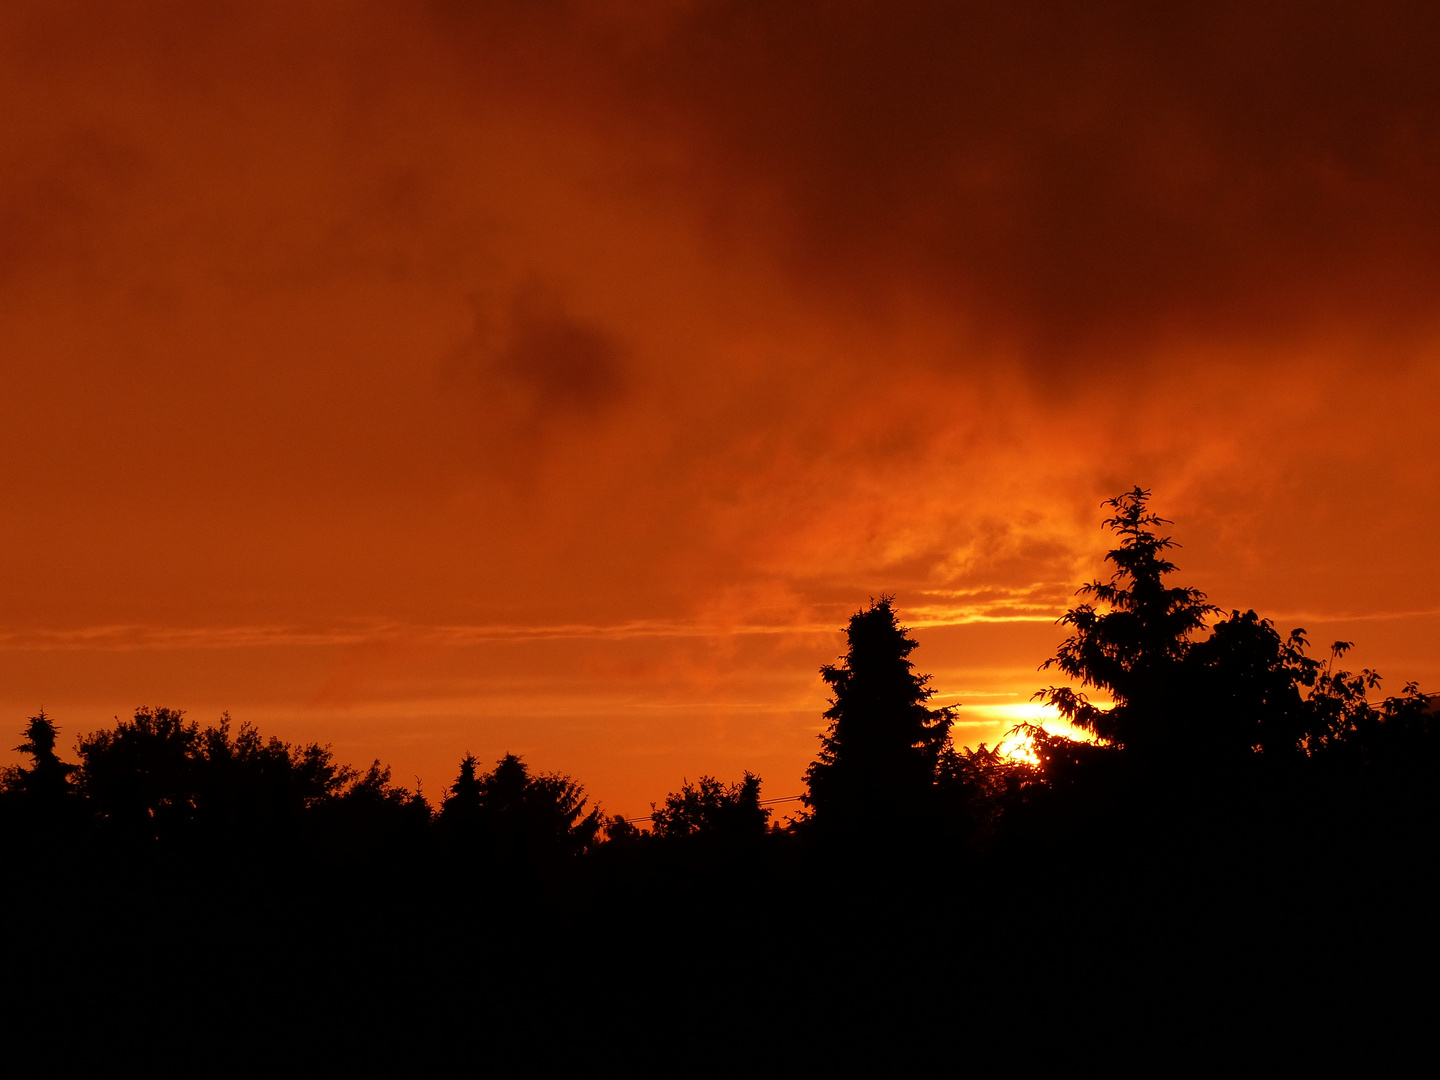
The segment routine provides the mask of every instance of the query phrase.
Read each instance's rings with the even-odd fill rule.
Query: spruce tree
[[[817,824],[847,830],[888,828],[895,820],[913,820],[930,809],[934,797],[937,768],[948,742],[952,716],[950,708],[932,709],[926,704],[933,695],[928,675],[917,675],[908,657],[918,644],[899,623],[888,595],[852,616],[846,629],[848,647],[839,664],[822,667],[821,675],[832,691],[831,705],[824,715],[831,725],[822,738],[822,752],[805,774],[808,790],[803,800]]]
[[[1092,581],[1077,592],[1098,602],[1099,608],[1086,601],[1069,610],[1059,621],[1074,630],[1041,669],[1056,668],[1109,696],[1114,704],[1107,709],[1091,703],[1084,694],[1069,687],[1050,687],[1038,693],[1074,725],[1095,735],[1101,742],[1134,750],[1173,749],[1184,734],[1182,718],[1192,709],[1196,695],[1185,666],[1194,635],[1217,610],[1199,589],[1167,585],[1165,579],[1177,569],[1163,554],[1177,545],[1171,537],[1158,534],[1155,528],[1172,523],[1148,510],[1149,491],[1138,487],[1105,503],[1116,512],[1102,524],[1120,537],[1120,543],[1105,556],[1116,568],[1109,582]]]
[[[14,749],[32,756],[33,766],[17,770],[17,785],[31,801],[39,807],[52,808],[72,793],[71,778],[77,766],[61,761],[55,749],[58,738],[58,727],[42,708],[36,716],[29,718],[25,731],[25,741]]]

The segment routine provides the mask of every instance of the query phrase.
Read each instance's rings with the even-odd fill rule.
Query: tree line
[[[1064,789],[1112,790],[1121,776],[1161,778],[1168,785],[1262,773],[1289,776],[1308,765],[1318,772],[1405,769],[1409,774],[1435,766],[1440,733],[1433,699],[1408,682],[1399,695],[1370,700],[1382,683],[1377,672],[1340,666],[1351,642],[1334,642],[1323,659],[1311,655],[1304,629],[1282,633],[1253,610],[1222,612],[1197,589],[1169,584],[1173,539],[1159,531],[1170,523],[1149,510],[1149,492],[1137,488],[1109,501],[1113,576],[1081,586],[1079,603],[1060,618],[1072,633],[1043,665],[1080,683],[1048,687],[1037,694],[1088,737],[1081,741],[1024,724],[1011,734],[1031,752],[1020,756],[985,747],[957,747],[950,734],[956,708],[931,708],[932,690],[909,658],[918,644],[900,624],[893,597],[883,596],[850,618],[844,657],[820,670],[831,696],[819,753],[805,774],[804,810],[784,831],[825,844],[922,835],[970,848],[995,834],[1006,815]],[[169,708],[140,708],[132,718],[78,738],[75,763],[60,757],[58,726],[43,710],[28,720],[18,750],[31,759],[0,774],[0,822],[10,843],[63,835],[118,847],[186,850],[278,847],[354,853],[418,846],[517,868],[594,854],[601,846],[685,841],[759,842],[776,829],[760,797],[760,778],[748,772],[735,784],[704,776],[653,805],[649,831],[600,812],[573,777],[536,771],[520,757],[506,753],[488,771],[469,753],[435,805],[396,782],[378,759],[363,770],[336,762],[329,746],[287,743],[227,717],[205,728]],[[1097,705],[1087,690],[1110,699]]]
[[[1244,1031],[1309,1031],[1318,1016],[1358,1017],[1369,1001],[1393,1025],[1413,999],[1377,990],[1440,949],[1431,926],[1440,888],[1440,716],[1415,684],[1384,696],[1378,673],[1345,669],[1346,641],[1314,654],[1302,628],[1283,633],[1252,610],[1219,611],[1198,589],[1173,585],[1172,540],[1139,487],[1109,501],[1110,575],[1085,585],[1061,620],[1070,633],[1042,668],[1067,678],[1039,691],[1083,738],[1022,724],[1008,741],[1026,752],[955,744],[955,707],[940,708],[891,596],[879,596],[848,619],[845,653],[819,671],[831,695],[799,814],[775,824],[756,775],[698,778],[653,804],[648,830],[599,810],[576,780],[507,754],[491,764],[468,754],[434,801],[397,783],[380,761],[356,769],[316,743],[291,744],[225,718],[204,727],[172,709],[150,708],[79,739],[66,755],[55,720],[39,712],[23,727],[23,762],[0,775],[0,916],[11,986],[24,991],[4,1023],[44,1073],[85,1060],[112,1067],[120,1047],[155,1071],[218,1073],[220,1064],[328,1075],[432,1075],[444,1069],[552,1065],[566,1049],[590,1062],[607,1046],[629,1072],[645,1047],[665,1070],[740,1046],[753,1059],[813,1066],[864,1043],[893,1063],[939,1048],[980,1062],[987,1047],[960,1020],[1074,1048],[1093,1044],[1098,1021],[1129,1039],[1226,1006],[1244,1013]],[[1081,1027],[1035,1012],[1036,999],[1068,1003]],[[1222,1043],[1226,1026],[1209,1022],[1183,1045]]]

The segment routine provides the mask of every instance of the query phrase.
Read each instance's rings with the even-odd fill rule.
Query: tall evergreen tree
[[[822,667],[821,675],[832,691],[831,705],[824,715],[831,725],[822,738],[822,751],[806,772],[808,792],[802,799],[817,823],[847,829],[878,827],[923,814],[933,802],[938,765],[948,744],[953,715],[949,708],[933,709],[926,704],[933,695],[928,675],[917,675],[908,657],[918,644],[899,623],[888,595],[852,616],[846,629],[848,647],[839,664]]]
[[[1041,669],[1054,667],[1109,695],[1114,705],[1108,709],[1092,704],[1083,693],[1068,687],[1051,687],[1039,693],[1076,726],[1094,733],[1101,741],[1134,749],[1176,745],[1178,718],[1186,713],[1191,699],[1183,667],[1191,646],[1191,635],[1204,626],[1208,616],[1217,611],[1198,589],[1168,586],[1164,579],[1177,569],[1163,554],[1177,544],[1154,530],[1171,522],[1148,511],[1149,491],[1138,487],[1105,503],[1116,512],[1103,523],[1120,537],[1120,544],[1105,556],[1116,568],[1109,582],[1094,581],[1080,588],[1079,595],[1094,598],[1103,610],[1088,602],[1071,609],[1059,621],[1075,631]]]
[[[36,716],[29,718],[25,731],[25,741],[15,749],[31,756],[33,763],[30,768],[16,769],[15,784],[37,807],[51,808],[71,794],[71,777],[77,766],[61,761],[55,749],[58,738],[58,727],[42,708]]]
[[[1103,523],[1121,539],[1105,558],[1117,567],[1109,582],[1093,581],[1078,592],[1096,602],[1078,604],[1059,620],[1074,630],[1043,668],[1055,667],[1112,699],[1109,709],[1089,701],[1082,690],[1053,686],[1039,692],[1076,726],[1093,733],[1101,744],[1203,770],[1244,759],[1256,751],[1272,756],[1317,751],[1363,740],[1389,717],[1396,732],[1424,712],[1424,697],[1412,683],[1403,695],[1372,706],[1366,696],[1380,687],[1380,675],[1367,669],[1355,674],[1336,666],[1352,643],[1334,642],[1327,662],[1307,656],[1305,629],[1296,627],[1286,638],[1254,611],[1234,610],[1205,629],[1208,620],[1221,612],[1197,589],[1168,585],[1165,579],[1177,569],[1164,552],[1179,545],[1156,529],[1172,523],[1148,510],[1150,491],[1137,487],[1104,503],[1116,512]]]

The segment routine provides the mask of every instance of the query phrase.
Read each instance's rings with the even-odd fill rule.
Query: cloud
[[[1437,183],[1440,81],[1431,52],[1440,16],[1424,6],[1401,4],[1271,5],[1019,4],[756,4],[719,2],[690,5],[667,22],[668,34],[620,66],[637,107],[687,140],[696,188],[707,192],[726,228],[777,250],[804,284],[878,306],[912,290],[953,306],[980,337],[1019,342],[1032,360],[1096,363],[1099,348],[1142,347],[1178,331],[1224,338],[1292,330],[1328,301],[1370,325],[1429,318],[1427,300],[1440,276],[1440,216],[1430,195]]]
[[[601,326],[573,315],[555,291],[535,282],[514,289],[508,297],[482,296],[475,298],[474,332],[447,361],[442,377],[466,395],[480,425],[498,424],[500,436],[513,438],[534,437],[541,427],[597,418],[621,400],[626,386],[625,351],[618,337]]]
[[[449,649],[461,683],[483,655],[492,681],[525,654],[534,712],[554,712],[555,679],[584,672],[567,702],[651,700],[691,678],[699,701],[723,669],[760,702],[773,678],[795,775],[813,747],[815,665],[833,655],[835,630],[869,596],[890,591],[959,684],[987,693],[1026,687],[1075,585],[1104,570],[1100,499],[1141,482],[1175,524],[1184,576],[1226,606],[1371,615],[1436,608],[1440,476],[1428,419],[1440,408],[1440,336],[1432,301],[1440,282],[1440,71],[1430,57],[1440,14],[1408,4],[852,3],[301,3],[13,3],[0,12],[0,507],[6,519],[0,622],[17,696],[40,695],[35,656],[48,656],[46,701],[73,677],[154,700],[189,671],[218,698],[263,684],[277,714],[314,694],[329,649],[355,653],[336,688],[383,660],[399,701],[423,697],[433,651]]]

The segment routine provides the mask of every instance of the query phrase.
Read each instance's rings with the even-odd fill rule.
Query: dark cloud
[[[7,139],[0,143],[0,258],[0,278],[8,278],[41,269],[60,269],[83,276],[95,276],[97,260],[103,257],[106,219],[134,188],[143,169],[135,151],[122,142],[92,129],[56,133],[52,138]]]
[[[558,297],[534,286],[519,291],[511,301],[508,323],[499,328],[487,327],[487,336],[492,338],[489,355],[490,370],[496,380],[519,391],[537,412],[555,410],[593,414],[616,400],[624,387],[621,365],[622,350],[617,339],[603,328],[584,321],[567,312]]]
[[[920,291],[952,304],[978,329],[1050,354],[1174,331],[1222,336],[1267,331],[1313,317],[1316,304],[1341,305],[1369,323],[1424,317],[1440,276],[1440,41],[1440,10],[1421,4],[795,4],[698,3],[672,22],[663,41],[620,65],[629,91],[654,121],[688,137],[698,189],[708,188],[725,230],[780,249],[798,278],[882,305],[898,293]]]
[[[555,290],[533,282],[500,295],[487,294],[474,297],[475,318],[473,334],[451,355],[442,372],[445,383],[460,391],[467,413],[467,422],[476,425],[487,440],[496,443],[533,440],[549,427],[601,417],[622,399],[626,385],[625,350],[619,338],[604,327],[574,314]]]
[[[468,174],[535,151],[487,127],[499,116],[612,147],[593,182],[615,198],[649,200],[664,191],[708,223],[716,248],[759,251],[787,266],[796,293],[879,313],[912,296],[948,309],[977,337],[1037,362],[1147,349],[1174,336],[1224,338],[1291,333],[1317,314],[1382,331],[1429,321],[1440,257],[1440,11],[1427,4],[851,3],[702,1],[661,5],[454,3],[355,6],[340,20],[323,7],[225,8],[201,15],[179,4],[19,18],[10,59],[49,94],[78,93],[53,67],[63,34],[70,68],[122,100],[144,86],[154,126],[222,161],[218,146],[234,141],[236,175],[253,175],[296,203],[326,201],[315,236],[317,273],[375,260],[397,275],[454,271],[466,258],[446,236],[476,236],[474,196],[455,186]],[[84,244],[89,222],[115,211],[138,166],[116,160],[115,113],[80,92],[68,128],[38,120],[6,141],[19,189],[6,194],[10,259]],[[327,187],[288,192],[285,169],[254,162],[280,151],[336,171]],[[164,180],[195,163],[190,150],[169,148]]]

